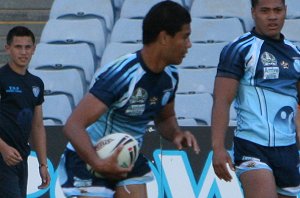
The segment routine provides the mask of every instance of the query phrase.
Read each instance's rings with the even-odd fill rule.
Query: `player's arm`
[[[63,129],[64,134],[71,143],[75,149],[80,158],[90,165],[96,171],[101,173],[105,175],[105,173],[119,175],[129,172],[132,168],[122,168],[118,167],[117,162],[117,155],[120,149],[111,157],[104,160],[101,160],[98,156],[93,146],[87,133],[86,128],[93,123],[103,114],[108,110],[107,106],[100,100],[90,93],[87,93],[78,105],[73,111],[66,123]]]
[[[300,146],[300,105],[298,101],[298,108],[297,109],[295,123],[296,127],[296,131],[298,143]],[[298,100],[300,99],[300,83],[299,81],[297,85],[298,95]]]
[[[226,132],[228,128],[230,108],[232,102],[235,98],[239,83],[236,79],[221,77],[216,77],[214,88],[213,100],[212,117],[212,124],[211,128],[212,134],[212,138],[213,158],[213,164],[216,175],[221,179],[224,179],[225,181],[229,181],[232,179],[229,172],[228,172],[226,164],[228,163],[232,169],[234,169],[232,163],[231,159],[225,148],[225,140]]]
[[[48,170],[47,162],[46,139],[46,133],[45,128],[43,122],[43,120],[42,105],[39,105],[35,107],[34,112],[34,116],[32,122],[32,132],[31,132],[33,148],[36,151],[39,164],[39,170],[42,181],[42,184],[38,187],[41,188],[46,188],[50,183],[50,176]]]
[[[154,120],[156,128],[161,135],[166,139],[172,142],[176,145],[178,149],[182,149],[184,147],[193,147],[194,151],[199,154],[200,149],[196,139],[192,133],[188,131],[182,131],[178,125],[175,114],[174,107],[174,99],[173,101],[167,104]]]

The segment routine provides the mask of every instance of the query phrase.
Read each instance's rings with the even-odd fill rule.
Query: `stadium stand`
[[[228,43],[226,42],[222,42],[218,43],[192,43],[192,47],[189,50],[182,62],[179,66],[181,68],[202,68],[217,67],[219,59],[219,56],[223,47]]]
[[[200,94],[176,94],[175,105],[175,110],[177,118],[179,119],[183,118],[188,119],[195,119],[198,125],[203,125],[210,126],[211,124],[211,111],[213,100],[212,95],[209,93],[202,93]]]
[[[134,52],[142,48],[142,44],[140,43],[123,43],[111,42],[113,43],[109,43],[106,47],[102,57],[101,63],[100,65],[102,66],[117,58],[121,56],[129,53]]]
[[[73,68],[78,70],[81,73],[82,81],[85,85],[89,85],[91,79],[94,73],[96,65],[95,65],[93,56],[92,52],[90,48],[87,43],[67,44],[56,44],[40,43],[36,46],[36,50],[29,64],[29,68],[42,69],[48,69],[61,70]]]
[[[211,94],[212,96],[214,86],[213,82],[215,77],[217,68],[215,67],[213,68],[192,69],[179,68],[178,70],[179,78],[179,82],[177,92],[178,94],[199,93],[207,92]]]
[[[287,15],[286,17],[287,19],[291,19],[300,18],[300,1],[298,0],[285,0],[285,2],[287,6]]]
[[[141,43],[142,41],[142,19],[135,19],[123,18],[119,18],[115,23],[112,33],[111,32],[110,42],[114,42],[131,43]]]
[[[84,86],[83,86],[79,72],[75,69],[57,70],[44,70],[30,69],[29,71],[33,74],[39,77],[43,80],[45,88],[44,87],[45,91],[44,94],[47,95],[55,95],[59,94],[59,95],[63,94],[67,96],[69,98],[69,102],[71,105],[72,109],[77,105],[84,94]]]
[[[191,26],[192,32],[190,38],[191,42],[229,42],[233,40],[244,33],[244,31],[241,21],[236,18],[224,18],[218,19],[220,18],[213,19],[201,18],[197,18],[193,17],[192,20]]]
[[[107,35],[109,35],[112,29],[114,22],[114,15],[113,8],[111,0],[89,0],[89,3],[85,3],[84,4],[82,0],[55,0],[51,8],[50,13],[50,19],[87,19],[94,18],[99,19],[106,31]]]
[[[7,32],[13,27],[17,25],[23,25],[29,27],[35,34],[38,42],[43,28],[49,16],[49,11],[52,4],[53,0],[43,0],[43,3],[36,3],[36,0],[28,0],[24,1],[14,0],[0,0],[0,66],[4,65],[8,61],[8,57],[4,50],[4,46],[6,42],[5,39]]]
[[[282,30],[282,33],[286,36],[284,37],[294,42],[300,42],[300,15],[298,19],[286,19],[285,22],[284,26]]]
[[[96,69],[121,56],[130,52],[134,52],[142,47],[141,40],[141,20],[152,5],[161,0],[43,0],[42,4],[32,0],[22,1],[12,0],[0,0],[0,45],[4,46],[6,32],[15,25],[26,25],[36,34],[38,46],[30,64],[30,70],[39,69],[35,72],[49,72],[50,68],[62,73],[76,70],[75,76],[79,75],[87,83],[83,86],[87,87]],[[175,101],[179,115],[178,121],[181,126],[200,124],[210,125],[210,114],[211,96],[213,88],[213,80],[221,50],[227,43],[252,28],[253,24],[250,12],[250,1],[246,0],[174,0],[190,10],[192,17],[192,47],[179,67],[179,74],[180,82],[178,88],[178,97]],[[286,23],[283,33],[300,47],[299,32],[300,4],[299,0],[286,0],[288,11]],[[66,118],[57,118],[47,110],[45,115],[44,124],[53,125],[64,123]],[[230,116],[230,124],[236,125],[234,108],[232,104]],[[7,58],[2,47],[0,53],[0,61],[1,65],[7,62]],[[64,97],[59,101],[69,102],[71,91],[66,96],[61,89],[59,95]],[[69,113],[77,102],[65,103],[66,108]],[[45,110],[50,106],[49,98],[57,95],[46,95]],[[49,76],[43,77],[45,82],[57,80]],[[76,77],[68,77],[67,73],[62,84]],[[194,103],[192,111],[186,108]],[[97,24],[88,23],[91,20],[96,20]],[[196,115],[197,108],[202,115]],[[58,102],[53,109],[57,110]],[[221,38],[216,34],[221,32]],[[73,26],[67,24],[77,23]],[[57,22],[57,26],[51,25]],[[189,112],[189,116],[183,113]],[[81,36],[75,37],[76,33]],[[219,22],[223,24],[218,27]],[[204,96],[200,99],[199,95]],[[86,2],[94,2],[90,4]]]
[[[69,99],[66,95],[62,94],[58,94],[60,95],[46,95],[44,98],[45,100],[42,106],[43,110],[43,116],[44,124],[57,125],[64,125],[69,115],[71,114],[72,110],[71,104],[69,103]]]
[[[244,29],[244,31],[248,31],[252,29],[253,23],[250,10],[251,8],[250,0],[229,0],[231,1],[225,0],[194,0],[192,5],[191,8],[191,13],[192,17],[205,18],[237,18],[242,22]]]
[[[139,19],[144,18],[145,15],[152,6],[157,3],[161,1],[162,0],[124,0],[120,13],[120,18],[132,18]],[[176,2],[184,6],[184,4],[182,0],[173,0]]]
[[[90,45],[93,52],[96,56],[96,62],[101,59],[102,54],[106,45],[105,32],[102,25],[100,21],[96,19],[73,20],[55,19],[50,19],[46,24],[42,32],[40,42],[45,43],[63,44],[86,43]]]

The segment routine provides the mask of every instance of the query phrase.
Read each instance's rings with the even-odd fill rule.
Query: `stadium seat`
[[[114,14],[111,0],[87,0],[89,1],[83,0],[54,0],[50,12],[50,19],[81,19],[96,18],[100,20],[101,21],[108,32],[109,33],[111,32],[114,22]]]
[[[50,19],[45,25],[41,35],[40,42],[45,43],[67,44],[82,43],[86,43],[90,45],[94,55],[96,56],[98,61],[100,59],[104,50],[106,43],[105,35],[102,24],[99,20],[95,19],[73,20],[54,19]]]
[[[56,125],[64,125],[69,116],[72,112],[72,108],[68,98],[66,95],[62,94],[58,95],[45,95],[44,100],[45,98],[45,100],[42,106],[43,112],[43,120],[47,120],[44,122],[48,122]]]
[[[126,54],[135,52],[143,47],[141,43],[119,43],[111,42],[113,43],[109,43],[105,49],[104,53],[103,54],[100,66],[102,66],[108,63],[121,56]]]
[[[229,42],[242,35],[244,32],[241,22],[236,18],[227,18],[217,19],[197,18],[192,18],[191,26],[192,32],[190,38],[191,42]]]
[[[116,22],[113,28],[110,39],[110,42],[114,42],[133,43],[141,43],[142,41],[142,19],[133,19],[123,18],[119,18]]]
[[[253,21],[251,15],[251,5],[250,1],[246,0],[229,0],[231,1],[225,0],[194,0],[192,5],[191,8],[191,16],[193,17],[204,18],[233,18],[231,17],[237,18],[242,22],[244,29],[244,31],[248,31],[252,29],[253,25]],[[230,31],[229,27],[227,30]]]
[[[154,5],[159,2],[161,2],[161,0],[124,0],[124,2],[120,12],[120,18],[132,18],[139,19],[144,18],[144,17],[153,5]],[[173,0],[183,6],[184,6],[182,0]]]
[[[217,67],[219,61],[219,57],[221,52],[223,48],[227,43],[228,42],[223,42],[221,43],[192,43],[192,47],[189,50],[182,62],[179,66],[179,68],[202,68]]]
[[[179,119],[183,118],[188,119],[194,119],[197,121],[198,125],[203,125],[210,126],[211,124],[211,112],[213,101],[212,95],[209,93],[203,93],[199,94],[176,94],[175,101],[175,107],[176,117]]]
[[[286,18],[289,19],[294,19],[298,18],[299,20],[300,16],[300,1],[298,0],[285,0],[285,2],[287,6],[287,14]]]
[[[287,39],[291,41],[297,42],[298,40],[300,43],[300,18],[298,19],[286,19],[285,22],[284,26],[282,30],[282,32]],[[300,10],[300,7],[299,8]]]
[[[95,71],[96,65],[95,65],[92,52],[90,48],[87,43],[69,44],[56,44],[38,43],[35,52],[29,64],[29,68],[42,69],[53,69],[60,70],[74,68],[78,70],[81,74],[82,80],[85,84],[89,84]]]
[[[29,72],[41,78],[44,83],[45,89],[45,95],[59,95],[63,94],[67,96],[69,99],[69,104],[70,102],[72,108],[74,108],[79,102],[82,98],[84,94],[84,88],[82,84],[81,79],[79,72],[75,69],[57,70],[43,70],[29,69]]]
[[[183,94],[194,93],[200,93],[207,92],[211,94],[213,93],[214,83],[217,68],[213,68],[193,69],[184,69],[179,68],[178,70],[179,78],[179,82],[178,86],[177,93]]]

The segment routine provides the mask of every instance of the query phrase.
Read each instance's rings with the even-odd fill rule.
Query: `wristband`
[[[48,165],[47,164],[43,164],[43,163],[39,165],[39,168],[44,167],[48,168]]]

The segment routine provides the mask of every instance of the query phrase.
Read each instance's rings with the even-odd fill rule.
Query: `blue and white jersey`
[[[296,137],[294,120],[297,109],[298,95],[296,86],[300,77],[300,51],[282,35],[280,40],[275,40],[258,35],[253,31],[245,34],[231,43],[224,47],[220,56],[217,76],[227,77],[237,79],[240,83],[237,95],[235,99],[235,107],[237,111],[237,127],[235,131],[235,136],[244,139],[269,147],[290,145],[296,143]]]
[[[142,144],[142,138],[146,131],[147,123],[152,120],[163,107],[174,99],[178,81],[177,67],[171,65],[166,67],[162,73],[154,73],[149,70],[143,61],[139,50],[138,52],[126,55],[107,65],[100,69],[96,72],[94,81],[90,89],[90,93],[92,94],[108,106],[108,111],[100,117],[97,121],[87,128],[88,133],[94,145],[99,139],[105,135],[116,132],[125,132],[133,136]]]

